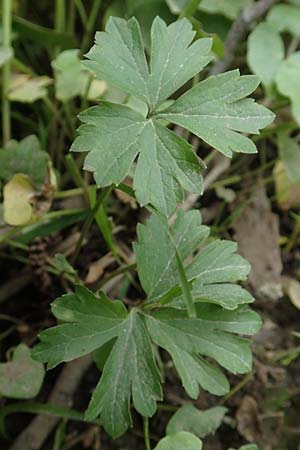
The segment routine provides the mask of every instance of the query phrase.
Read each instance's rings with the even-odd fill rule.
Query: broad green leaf
[[[11,77],[8,96],[9,100],[13,101],[17,101],[23,103],[32,103],[40,99],[44,98],[48,96],[48,91],[47,87],[53,82],[49,77],[45,76],[33,77],[29,75],[25,74],[18,74]]]
[[[259,129],[271,124],[275,115],[261,105],[256,105],[252,99],[243,99],[254,91],[259,83],[258,77],[252,75],[240,76],[237,69],[217,76],[213,76],[195,86],[184,94],[169,107],[156,117],[164,118],[187,129],[221,152],[226,156],[231,157],[233,152],[253,153],[257,151],[253,141],[238,132],[259,134]]]
[[[199,385],[215,395],[222,395],[229,389],[226,379],[221,371],[201,357],[207,356],[216,360],[221,366],[234,373],[246,373],[251,369],[252,359],[249,342],[233,333],[253,334],[260,328],[260,322],[257,314],[246,309],[240,309],[230,312],[216,306],[198,305],[197,310],[197,318],[189,318],[186,312],[170,308],[164,308],[151,315],[146,315],[146,324],[152,340],[159,346],[163,348],[170,354],[185,389],[190,397],[197,398],[199,394]],[[242,322],[244,326],[241,332]]]
[[[289,137],[286,133],[279,133],[278,138],[279,156],[285,167],[287,174],[289,178],[292,183],[300,183],[300,147],[298,143],[293,139]]]
[[[39,336],[41,342],[37,345],[33,351],[34,358],[42,362],[48,362],[48,367],[52,368],[62,362],[69,361],[89,353],[98,348],[117,336],[127,315],[126,310],[120,302],[111,302],[102,294],[100,298],[95,297],[91,292],[81,286],[77,286],[75,290],[75,294],[67,294],[56,300],[52,305],[52,311],[55,317],[61,321],[68,322],[42,332]]]
[[[158,444],[154,449],[155,450],[202,450],[202,443],[197,437],[190,433],[186,432],[179,432],[173,435],[164,437]]]
[[[296,36],[300,36],[300,19],[299,21],[300,13],[300,6],[294,5],[285,4],[281,3],[272,7],[267,16],[267,22],[271,24],[274,28],[280,32],[288,32]]]
[[[24,344],[20,344],[15,348],[11,361],[4,363],[0,363],[0,394],[6,397],[17,399],[29,399],[35,397],[38,393],[41,387],[44,377],[44,368],[42,364],[32,359],[30,355],[30,349]]]
[[[55,94],[57,99],[63,102],[67,101],[78,95],[84,95],[90,83],[90,79],[94,76],[84,68],[79,57],[79,49],[70,49],[72,50],[67,50],[59,54],[56,59],[52,61],[52,65],[55,75]],[[88,92],[88,98],[92,100],[100,97],[106,91],[106,83],[99,80],[92,80]]]
[[[281,62],[284,57],[284,43],[279,33],[268,23],[261,23],[257,26],[256,26],[248,38],[247,57],[248,64],[253,73],[259,76],[264,85],[268,87],[272,84],[274,80]]]
[[[81,121],[86,123],[79,128],[80,136],[76,139],[71,148],[72,151],[89,151],[85,161],[85,169],[93,172],[96,181],[99,186],[118,185],[128,174],[136,157],[140,151],[134,178],[134,186],[136,197],[141,205],[151,204],[168,215],[173,211],[178,201],[183,201],[183,188],[193,192],[201,193],[203,188],[201,172],[202,166],[194,152],[192,146],[170,130],[151,120],[147,120],[140,114],[125,106],[102,101],[100,106],[93,107],[80,114]]]
[[[130,397],[132,396],[134,406],[141,415],[148,417],[153,415],[156,410],[156,401],[161,400],[162,396],[159,373],[154,358],[152,346],[142,318],[137,311],[132,310],[123,324],[115,344],[105,365],[101,379],[95,389],[86,414],[86,419],[91,420],[99,416],[110,436],[117,437],[124,433],[131,423],[130,406]]]
[[[181,407],[171,418],[167,426],[166,432],[169,435],[182,431],[190,432],[201,438],[203,438],[210,434],[213,434],[220,426],[227,411],[226,407],[218,406],[202,411],[190,404],[188,404]]]
[[[133,245],[137,258],[139,278],[144,289],[147,294],[147,302],[151,303],[161,299],[173,288],[180,283],[180,279],[176,256],[176,251],[183,262],[187,260],[185,265],[187,280],[192,282],[192,293],[194,301],[198,302],[219,304],[227,309],[234,309],[240,304],[253,302],[253,298],[247,291],[232,283],[241,280],[245,280],[250,270],[250,264],[240,256],[236,254],[237,246],[234,242],[217,240],[207,245],[190,261],[190,257],[205,240],[208,236],[210,230],[205,226],[201,225],[201,217],[199,211],[191,211],[187,212],[179,211],[173,225],[169,228],[165,219],[158,215],[153,214],[145,225],[137,225],[138,242]],[[177,298],[181,305],[183,300]],[[173,300],[174,294],[168,301]],[[150,272],[149,267],[153,268]]]
[[[278,89],[280,93],[286,96],[290,99],[292,106],[292,111],[296,121],[300,124],[300,52],[296,52],[291,55],[285,60],[281,64],[278,70],[276,78],[276,82]]]
[[[1,46],[0,47],[0,67],[2,67],[5,63],[11,59],[13,55],[13,51],[12,48],[8,47],[9,48]]]
[[[46,152],[42,150],[39,142],[36,136],[30,135],[19,142],[15,141],[10,141],[5,148],[0,150],[0,180],[8,181],[17,173],[22,173],[29,176],[35,186],[40,187],[44,184],[49,160],[49,156]]]

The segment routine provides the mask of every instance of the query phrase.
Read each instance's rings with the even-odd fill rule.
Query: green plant
[[[120,301],[110,301],[102,291],[97,295],[79,284],[73,293],[64,295],[53,303],[52,312],[60,324],[41,333],[40,342],[33,351],[34,358],[51,368],[64,361],[69,361],[88,353],[102,359],[103,372],[86,411],[86,419],[92,421],[98,418],[112,437],[120,436],[132,424],[131,405],[145,418],[152,416],[163,397],[161,372],[158,361],[158,352],[163,348],[170,356],[189,397],[198,398],[199,386],[216,395],[222,395],[229,390],[228,381],[218,365],[233,373],[245,373],[251,369],[250,341],[244,337],[254,334],[260,327],[260,317],[246,306],[254,300],[249,293],[236,283],[246,279],[250,266],[244,259],[236,254],[236,245],[231,241],[208,240],[209,229],[201,224],[199,211],[178,211],[171,221],[168,217],[184,197],[184,190],[199,193],[203,192],[201,171],[205,167],[189,143],[167,127],[170,122],[185,128],[228,157],[234,152],[255,153],[256,148],[252,141],[242,133],[256,133],[271,122],[274,116],[268,109],[245,97],[255,90],[259,82],[257,76],[241,76],[237,70],[209,78],[199,83],[175,100],[168,98],[200,72],[212,60],[211,39],[199,39],[192,43],[194,36],[190,22],[184,18],[168,26],[159,17],[153,22],[151,56],[148,64],[139,26],[135,19],[126,20],[111,18],[105,32],[97,33],[95,45],[88,54],[85,64],[100,79],[108,82],[137,99],[138,111],[126,106],[104,101],[80,114],[82,124],[71,151],[89,152],[85,160],[85,169],[94,173],[97,185],[102,188],[120,185],[128,174],[133,172],[133,187],[136,200],[152,213],[146,223],[137,227],[138,240],[134,245],[139,278],[146,295],[134,308],[128,308]],[[183,430],[179,436],[192,449],[201,448],[199,439]],[[179,437],[167,436],[156,449],[176,448],[171,441],[175,439],[180,448]],[[109,190],[103,188],[93,208],[93,215],[101,205]],[[146,446],[150,448],[146,418],[145,434]],[[127,185],[122,184],[122,188],[132,193]]]

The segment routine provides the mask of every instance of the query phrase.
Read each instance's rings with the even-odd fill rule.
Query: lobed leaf
[[[204,38],[193,41],[195,33],[190,22],[185,18],[168,25],[158,16],[153,22],[151,32],[151,51],[149,65],[146,59],[141,31],[135,18],[128,20],[110,17],[104,32],[97,33],[95,44],[88,54],[85,64],[99,78],[135,97],[142,105],[141,114],[127,107],[106,102],[81,114],[80,119],[86,124],[79,128],[79,135],[70,150],[90,152],[86,159],[85,169],[94,172],[96,181],[99,186],[118,184],[127,176],[139,153],[133,184],[137,199],[142,206],[150,204],[166,215],[171,214],[184,197],[184,190],[201,194],[203,189],[201,172],[204,165],[194,153],[192,146],[164,126],[167,121],[183,126],[226,155],[231,156],[233,152],[255,153],[256,148],[252,141],[240,133],[256,133],[271,122],[274,116],[269,110],[244,97],[250,94],[258,85],[258,78],[254,76],[239,76],[238,70],[214,77],[200,83],[170,105],[166,100],[207,65],[212,60],[211,39]]]
[[[176,251],[185,263],[187,281],[192,282],[192,295],[195,302],[212,303],[218,304],[227,309],[234,309],[240,304],[253,302],[253,298],[248,292],[239,286],[231,283],[241,280],[245,280],[250,270],[250,264],[240,256],[236,254],[237,246],[234,242],[216,240],[203,247],[191,261],[188,259],[206,239],[209,233],[208,227],[201,225],[201,217],[199,211],[191,211],[187,212],[179,211],[173,225],[169,229],[167,221],[157,214],[153,214],[145,225],[137,225],[138,242],[134,246],[138,264],[138,271],[141,283],[147,295],[147,302],[161,301],[167,303],[164,298],[173,287],[180,284],[180,278],[176,256]],[[184,302],[180,296],[176,303],[182,306]],[[168,298],[168,302],[178,295],[178,292]],[[157,236],[161,237],[157,241]]]
[[[167,426],[167,434],[170,435],[181,431],[190,432],[201,438],[203,438],[210,434],[213,434],[220,426],[227,411],[227,408],[220,406],[213,407],[207,410],[201,411],[191,404],[181,406],[171,418]]]
[[[156,402],[162,399],[161,382],[160,375],[154,359],[153,349],[147,332],[141,316],[136,310],[132,310],[122,325],[118,337],[106,363],[100,380],[94,391],[88,408],[86,412],[86,419],[92,420],[99,416],[109,434],[114,437],[118,437],[125,432],[128,426],[132,424],[130,410],[130,399],[132,395],[134,407],[141,415],[148,417],[153,415],[156,410]]]
[[[98,348],[117,336],[127,315],[126,310],[121,302],[111,302],[102,294],[100,299],[96,297],[86,289],[78,285],[75,290],[75,294],[67,294],[56,300],[52,306],[52,312],[56,318],[68,323],[61,324],[44,331],[39,335],[40,343],[33,349],[33,357],[39,361],[48,363],[48,368],[52,368],[62,362],[69,361],[89,353]]]
[[[207,356],[217,361],[221,366],[234,373],[245,373],[250,370],[252,362],[251,350],[248,341],[231,333],[240,333],[241,327],[239,320],[239,310],[231,312],[226,311],[219,307],[212,308],[207,310],[197,307],[197,318],[188,318],[186,311],[169,308],[164,308],[151,315],[146,315],[146,324],[152,339],[157,345],[163,348],[170,354],[185,389],[191,398],[196,398],[199,394],[199,385],[210,392],[217,395],[223,395],[228,389],[227,381],[223,374],[216,367],[204,360],[201,356]],[[244,333],[252,334],[260,328],[260,321],[257,315],[251,311],[243,310],[244,319],[249,323],[244,329]],[[215,312],[218,318],[215,318]]]
[[[158,116],[170,121],[187,129],[221,152],[226,156],[231,157],[233,152],[253,153],[257,151],[254,143],[248,138],[238,132],[258,134],[260,129],[273,122],[274,116],[266,107],[257,104],[251,99],[243,99],[255,90],[259,83],[258,77],[251,75],[240,76],[238,69],[205,79],[184,94]]]

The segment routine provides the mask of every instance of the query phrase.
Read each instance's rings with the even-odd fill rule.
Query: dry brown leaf
[[[281,277],[282,267],[281,255],[279,245],[279,221],[278,216],[272,213],[270,203],[263,185],[259,185],[254,194],[248,206],[246,207],[241,216],[234,226],[235,234],[235,238],[238,243],[239,252],[243,256],[251,263],[252,269],[249,276],[249,280],[252,286],[255,291],[256,295],[273,300],[279,299],[282,295]]]
[[[293,207],[300,207],[300,183],[293,183],[289,178],[283,163],[282,161],[278,161],[274,167],[273,174],[275,182],[276,194],[278,205],[282,210],[288,210]]]
[[[90,264],[88,271],[88,273],[85,279],[85,283],[89,284],[93,284],[94,283],[100,279],[104,273],[105,269],[115,260],[112,254],[108,253],[102,257],[98,260]]]
[[[258,409],[256,400],[250,395],[244,396],[238,409],[236,414],[237,426],[239,433],[246,439],[250,442],[258,442],[261,438],[261,433],[258,418]]]

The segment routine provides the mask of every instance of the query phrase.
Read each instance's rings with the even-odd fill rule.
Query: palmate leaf
[[[112,436],[116,437],[124,433],[131,423],[131,418],[129,406],[131,397],[137,411],[144,416],[152,416],[156,409],[156,401],[162,397],[160,376],[154,358],[152,346],[141,315],[134,309],[128,314],[123,304],[117,301],[111,302],[102,293],[99,299],[84,287],[77,286],[74,294],[67,294],[56,300],[52,306],[52,311],[56,318],[67,323],[62,324],[42,332],[39,337],[41,342],[33,351],[33,357],[39,361],[48,363],[48,368],[54,367],[61,362],[69,361],[89,353],[115,339],[112,352],[106,364],[101,378],[95,390],[86,414],[87,419],[92,419],[100,415],[102,421],[106,429]]]
[[[161,214],[155,213],[145,225],[139,227],[138,242],[135,246],[139,276],[146,292],[149,296],[144,305],[128,311],[120,301],[109,301],[103,293],[99,298],[82,286],[77,286],[74,294],[67,294],[56,300],[52,306],[53,315],[62,323],[41,333],[40,342],[34,350],[33,355],[37,360],[48,363],[48,367],[53,367],[62,362],[71,360],[109,345],[111,349],[86,413],[87,420],[92,420],[99,416],[106,430],[114,437],[121,435],[131,424],[130,401],[142,416],[152,416],[156,409],[156,402],[162,399],[161,378],[154,358],[153,343],[168,352],[187,392],[191,397],[196,398],[201,387],[216,395],[224,395],[229,389],[228,380],[212,360],[233,373],[246,373],[251,367],[250,341],[237,335],[253,335],[261,325],[258,315],[242,304],[252,300],[241,287],[238,296],[232,282],[245,278],[250,266],[235,253],[235,247],[226,242],[214,241],[206,246],[192,259],[188,259],[208,235],[208,228],[202,225],[198,211],[182,212],[178,214],[172,228]],[[186,262],[185,273],[193,288],[192,293],[195,302],[196,314],[194,318],[189,317],[180,298],[178,267],[173,249],[181,260]],[[199,289],[207,287],[220,288],[218,292],[199,294]],[[167,293],[169,307],[159,307]],[[222,299],[222,286],[225,294]]]
[[[166,304],[166,298],[173,300],[174,295],[168,296],[168,292],[174,290],[174,286],[179,285],[180,279],[176,255],[176,251],[180,256],[183,262],[206,240],[209,234],[209,228],[201,224],[201,214],[197,211],[191,211],[187,212],[179,211],[173,225],[169,228],[165,218],[157,214],[153,214],[146,225],[137,225],[138,241],[134,246],[137,257],[139,277],[146,293],[148,304],[159,300]],[[244,289],[233,283],[240,280],[245,280],[250,270],[250,264],[244,259],[235,253],[237,248],[236,242],[216,240],[206,245],[191,261],[185,263],[187,280],[192,282],[192,294],[195,302],[214,303],[220,305],[226,309],[234,309],[240,304],[253,302],[252,296]],[[156,236],[160,236],[159,241]]]
[[[122,183],[137,158],[137,164],[133,184],[137,199],[141,205],[151,204],[166,215],[172,213],[177,203],[183,200],[184,190],[202,194],[202,164],[195,154],[191,145],[162,125],[160,118],[183,126],[226,155],[231,156],[233,151],[251,153],[256,151],[255,145],[246,137],[238,133],[257,133],[273,120],[273,114],[262,106],[243,98],[255,90],[259,81],[256,76],[240,76],[238,70],[216,77],[212,77],[196,86],[178,99],[173,105],[164,110],[164,102],[212,60],[211,39],[205,38],[192,42],[195,35],[190,22],[186,19],[179,20],[168,26],[157,16],[152,25],[150,63],[146,58],[139,23],[133,18],[128,21],[117,18],[110,18],[104,32],[96,33],[96,42],[88,54],[85,64],[99,79],[104,80],[143,101],[149,114],[142,115],[125,106],[104,102],[81,113],[80,118],[84,124],[79,129],[79,136],[71,146],[72,151],[89,152],[85,164],[85,169],[93,172],[98,186]]]
[[[254,143],[248,138],[238,132],[259,134],[259,128],[263,128],[273,120],[274,115],[264,107],[255,103],[253,99],[243,99],[254,91],[259,83],[259,79],[254,75],[240,76],[238,69],[211,77],[197,85],[184,94],[159,116],[184,127],[201,138],[226,156],[231,157],[233,152],[253,153],[257,151]]]

